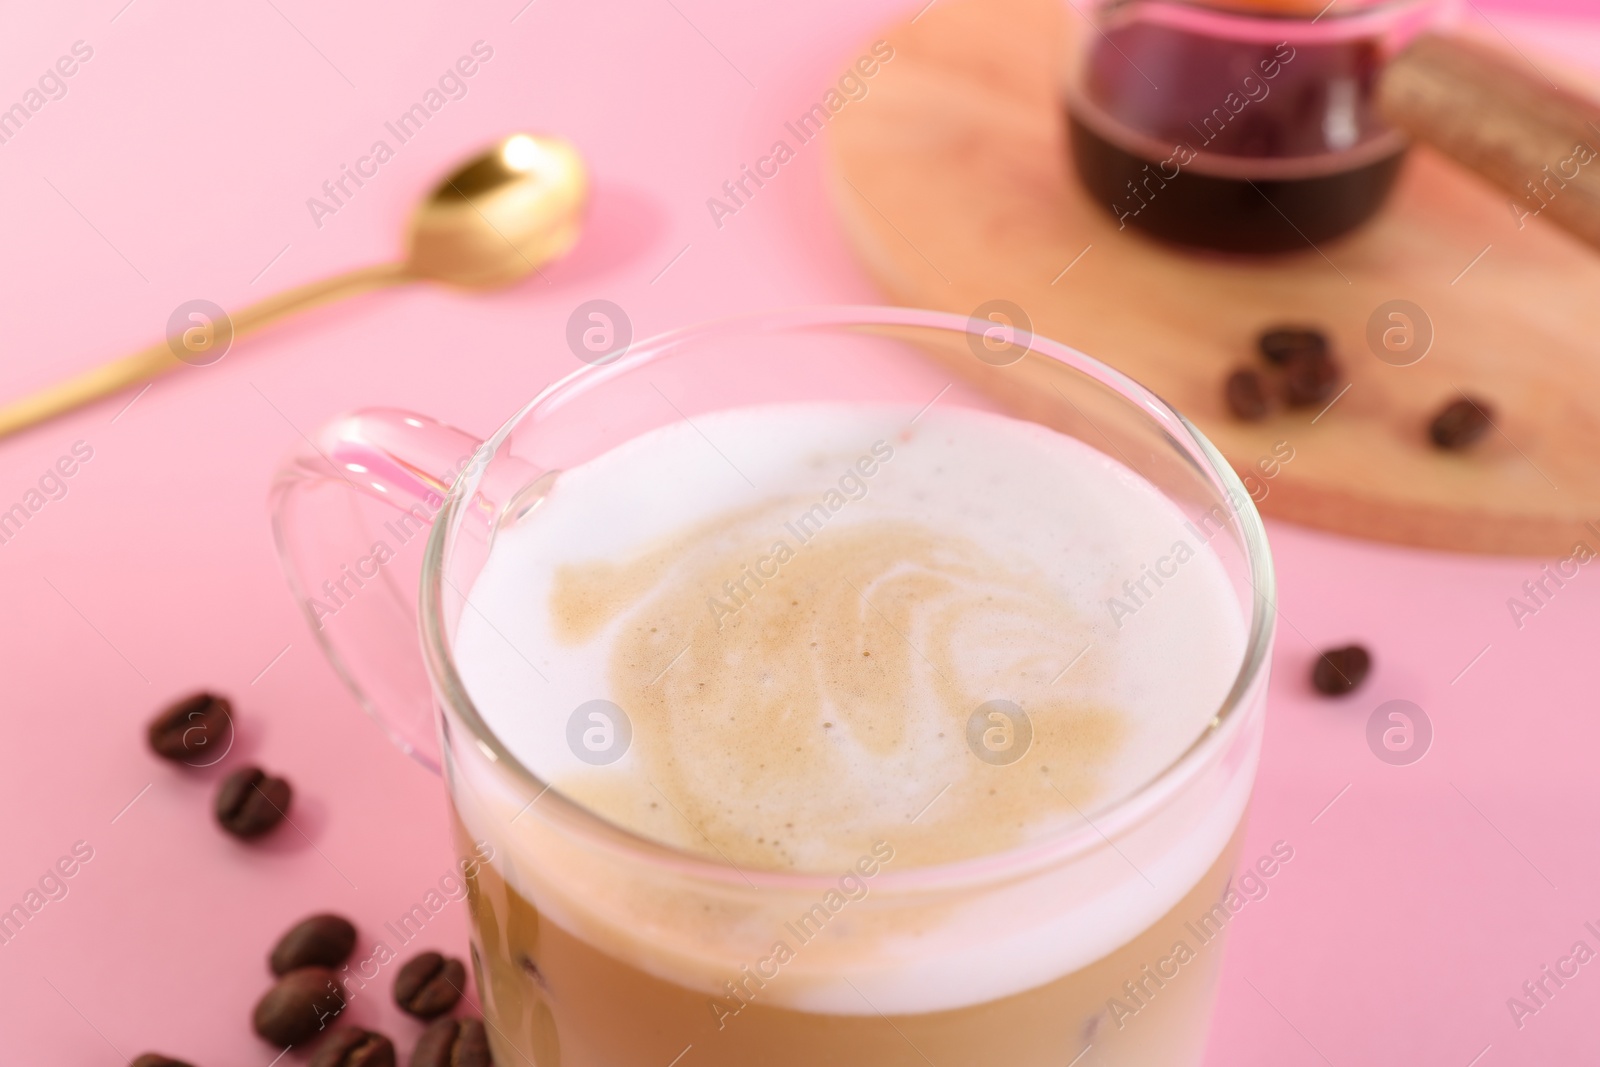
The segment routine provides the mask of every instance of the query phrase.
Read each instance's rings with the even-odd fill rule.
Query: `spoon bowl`
[[[514,283],[570,250],[581,232],[588,191],[587,171],[577,150],[565,139],[518,133],[467,162],[443,180],[417,208],[411,224],[405,268],[411,276],[467,289],[495,288]]]

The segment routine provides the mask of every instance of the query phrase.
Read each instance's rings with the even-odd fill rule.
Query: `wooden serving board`
[[[1267,482],[1261,509],[1269,515],[1366,538],[1461,551],[1564,556],[1600,517],[1600,255],[1535,217],[1519,230],[1505,197],[1426,149],[1414,149],[1392,200],[1376,220],[1351,237],[1286,256],[1254,260],[1176,251],[1126,228],[1086,196],[1071,175],[1056,82],[1062,51],[1084,24],[1062,0],[940,0],[885,36],[896,52],[871,81],[868,96],[845,107],[830,123],[832,195],[850,242],[893,301],[968,315],[989,299],[1011,300],[1029,313],[1035,332],[1061,340],[1132,375],[1194,420],[1243,475],[1285,441],[1295,456]],[[1253,346],[1262,328],[1285,322],[1319,324],[1333,340],[1351,388],[1328,410],[1282,410],[1261,424],[1235,421],[1222,404],[1222,382],[1233,368],[1260,365]],[[1379,360],[1367,343],[1368,319],[1394,298],[1415,302],[1433,322],[1434,344],[1421,361],[1401,368]],[[1468,453],[1441,453],[1426,438],[1431,416],[1463,391],[1492,403],[1496,428]],[[953,355],[944,357],[954,372],[993,383],[992,368]]]

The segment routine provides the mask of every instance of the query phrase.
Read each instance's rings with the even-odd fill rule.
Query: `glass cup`
[[[1124,375],[1062,345],[994,321],[907,309],[847,307],[797,310],[724,320],[646,340],[549,386],[485,441],[412,413],[371,409],[334,421],[284,467],[274,487],[274,529],[288,577],[323,648],[369,712],[402,748],[445,778],[469,885],[474,976],[497,1063],[576,1067],[834,1064],[1059,1067],[1092,1048],[1092,1064],[1195,1065],[1203,1055],[1243,818],[1258,762],[1274,616],[1272,567],[1259,515],[1229,465],[1186,419]],[[524,766],[486,723],[459,674],[453,645],[495,533],[529,520],[562,473],[665,424],[747,405],[805,401],[994,407],[985,397],[1011,393],[1015,412],[1120,461],[1206,530],[1247,636],[1230,690],[1196,737],[1176,739],[1182,754],[1131,792],[1024,846],[933,866],[895,866],[876,845],[846,871],[819,874],[753,869],[644,838],[586,808]],[[928,357],[965,376],[977,389],[940,391]],[[536,689],[528,708],[567,718],[573,708],[540,708]]]
[[[1083,187],[1120,222],[1173,243],[1231,252],[1297,251],[1351,231],[1378,211],[1398,177],[1407,140],[1378,114],[1375,89],[1384,66],[1438,15],[1442,0],[1201,0],[1093,0],[1066,17],[1072,33],[1063,87],[1073,165]]]

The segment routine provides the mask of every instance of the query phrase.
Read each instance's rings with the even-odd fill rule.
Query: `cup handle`
[[[338,418],[299,448],[278,472],[270,495],[274,538],[287,580],[325,654],[365,709],[400,749],[437,774],[440,758],[433,697],[419,642],[418,602],[421,562],[431,523],[456,476],[470,464],[481,443],[477,437],[427,417],[392,409],[366,409]]]

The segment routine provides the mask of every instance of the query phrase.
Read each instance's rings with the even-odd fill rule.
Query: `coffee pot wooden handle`
[[[1538,217],[1552,221],[1600,249],[1600,104],[1573,89],[1552,84],[1524,58],[1463,38],[1432,33],[1421,36],[1390,63],[1379,84],[1378,104],[1387,121],[1489,180],[1508,195],[1507,212],[1520,228]]]

